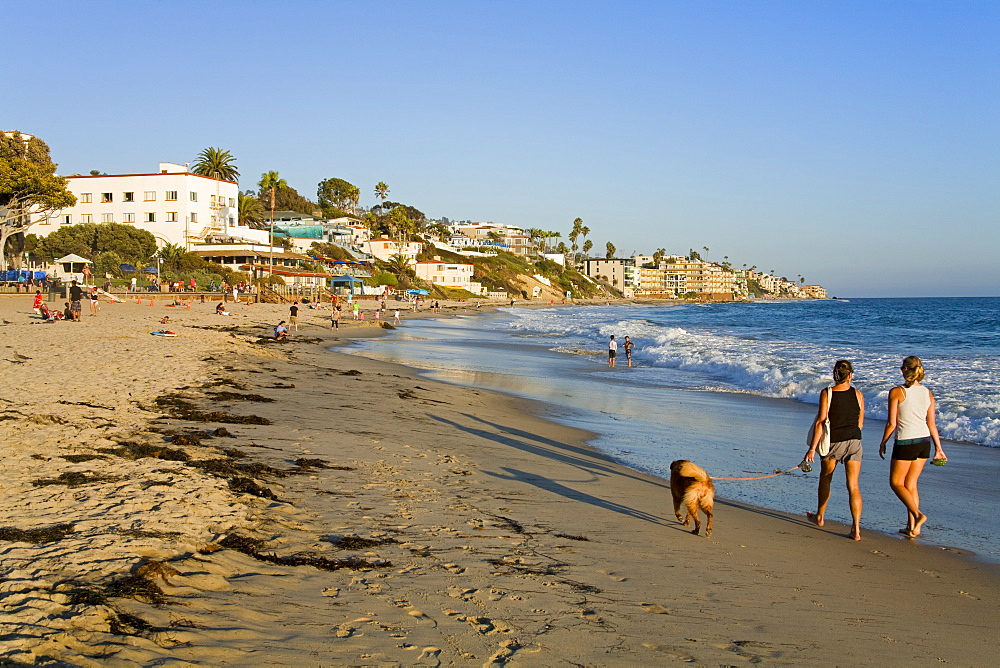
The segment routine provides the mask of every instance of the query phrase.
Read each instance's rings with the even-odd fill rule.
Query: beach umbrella
[[[134,273],[136,271],[136,267],[130,264],[123,263],[119,265],[119,269],[126,274]]]
[[[158,269],[155,267],[147,267],[143,270],[147,273],[156,274],[158,273]]]

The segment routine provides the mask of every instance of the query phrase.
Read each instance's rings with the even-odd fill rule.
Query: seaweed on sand
[[[20,529],[13,527],[8,527],[0,528],[0,540],[15,542],[22,542],[38,544],[57,541],[63,539],[69,534],[74,532],[74,525],[67,523],[65,524],[59,524],[48,527],[33,529]]]
[[[258,497],[277,501],[279,498],[268,488],[258,484],[257,482],[249,478],[242,477],[228,478],[227,484],[232,492],[250,494]]]
[[[240,401],[251,402],[270,403],[275,401],[274,399],[257,394],[249,393],[244,393],[224,391],[218,392],[211,392],[207,394],[214,399],[221,401]]]
[[[68,487],[73,487],[102,482],[111,482],[117,480],[115,477],[95,475],[88,476],[86,472],[65,472],[53,479],[37,479],[32,481],[32,485],[38,487],[52,485],[65,485]]]
[[[60,455],[60,457],[72,463],[80,463],[96,459],[105,459],[104,455],[96,454],[71,454],[69,455]]]
[[[215,380],[206,382],[202,384],[202,388],[207,388],[225,386],[231,387],[237,390],[245,390],[246,388],[241,384],[233,379],[225,378],[220,378]]]
[[[337,465],[332,465],[328,462],[324,460],[316,458],[298,458],[293,461],[298,466],[298,470],[292,470],[291,473],[302,473],[307,472],[311,469],[315,468],[333,470],[344,470],[348,471],[355,470],[353,467]]]
[[[271,425],[271,421],[265,418],[257,416],[245,416],[232,414],[220,411],[203,411],[199,409],[190,401],[174,395],[167,395],[156,399],[154,403],[160,408],[167,410],[171,417],[182,420],[201,422],[213,422],[239,424]]]
[[[392,563],[387,561],[372,562],[362,559],[349,558],[345,559],[330,559],[322,556],[306,555],[299,555],[284,557],[273,554],[267,554],[260,552],[262,541],[237,534],[231,534],[218,543],[222,547],[238,551],[260,561],[279,565],[292,566],[310,566],[321,570],[334,571],[344,569],[355,570],[392,567]]]
[[[186,462],[190,459],[189,455],[182,450],[171,448],[161,444],[154,444],[120,441],[118,448],[105,448],[98,451],[118,456],[125,459],[134,460],[148,457],[162,460]]]
[[[390,537],[382,539],[372,539],[355,536],[343,536],[338,538],[330,537],[325,540],[341,550],[367,550],[384,544],[399,543],[396,539]]]

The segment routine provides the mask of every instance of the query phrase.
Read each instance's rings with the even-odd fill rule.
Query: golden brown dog
[[[683,526],[688,526],[690,519],[694,519],[695,527],[691,533],[698,535],[702,524],[697,513],[699,508],[706,514],[706,536],[710,536],[712,532],[714,497],[714,486],[711,479],[702,468],[687,460],[677,460],[672,462],[670,483],[675,515]],[[682,504],[687,511],[683,519],[680,510]]]

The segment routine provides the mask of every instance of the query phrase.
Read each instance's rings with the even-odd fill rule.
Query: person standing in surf
[[[629,336],[626,335],[624,340],[623,347],[625,354],[627,362],[627,366],[632,368],[632,354],[635,344],[631,341]]]
[[[900,369],[905,383],[891,389],[888,396],[888,417],[879,450],[880,457],[884,460],[889,438],[896,433],[890,466],[890,487],[907,509],[907,524],[899,532],[910,539],[920,535],[922,527],[928,517],[920,511],[918,485],[919,478],[929,456],[932,440],[935,447],[935,463],[945,464],[947,458],[941,446],[939,433],[936,424],[936,402],[930,390],[920,384],[926,374],[921,360],[917,356],[908,356],[903,361]]]
[[[852,527],[849,537],[861,541],[860,524],[863,504],[859,481],[863,452],[861,439],[864,420],[864,396],[850,384],[853,378],[853,366],[849,360],[838,360],[833,369],[834,385],[823,390],[820,394],[812,441],[803,460],[813,462],[826,419],[830,420],[830,451],[822,457],[818,491],[818,503],[816,513],[806,513],[810,520],[818,526],[824,526],[825,514],[831,495],[831,483],[838,463],[844,463],[852,522]]]
[[[614,335],[611,335],[609,341],[609,360],[608,367],[615,367],[616,358],[617,352],[617,343]]]

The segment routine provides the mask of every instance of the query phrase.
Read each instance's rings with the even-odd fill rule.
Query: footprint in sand
[[[676,648],[672,647],[659,645],[646,642],[648,643],[642,643],[643,647],[653,650],[661,654],[666,658],[675,661],[689,663],[697,662],[695,658],[687,654]]]
[[[423,648],[421,653],[416,662],[417,665],[440,666],[441,662],[439,656],[442,650],[439,648],[430,646]]]
[[[670,610],[660,605],[649,603],[640,603],[640,605],[645,611],[656,614],[670,614]]]

